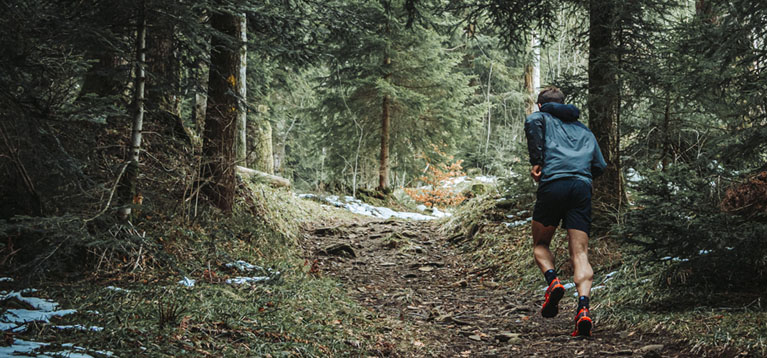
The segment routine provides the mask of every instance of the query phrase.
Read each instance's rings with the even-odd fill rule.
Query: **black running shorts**
[[[563,222],[562,228],[580,230],[590,235],[591,217],[591,196],[592,192],[591,183],[577,178],[564,178],[546,182],[540,184],[537,191],[537,198],[533,213],[533,220],[540,222],[545,226],[559,226],[560,222]]]

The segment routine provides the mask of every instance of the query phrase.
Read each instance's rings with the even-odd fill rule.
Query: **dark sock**
[[[589,308],[589,297],[587,296],[580,296],[578,300],[578,306],[577,310],[580,311],[581,308]]]
[[[550,269],[543,273],[547,282],[547,284],[551,284],[552,281],[557,277],[556,273],[554,269]]]

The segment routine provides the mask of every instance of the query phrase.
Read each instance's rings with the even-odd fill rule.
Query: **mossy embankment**
[[[702,356],[767,355],[767,313],[762,303],[766,297],[764,291],[744,285],[733,285],[731,281],[742,278],[729,276],[721,263],[733,258],[718,256],[728,254],[725,250],[688,258],[662,258],[622,240],[615,232],[593,236],[590,241],[590,260],[594,268],[594,289],[592,293],[592,308],[596,318],[596,324],[620,331],[629,339],[634,339],[643,332],[663,332],[685,343],[688,353]],[[511,199],[501,198],[497,192],[464,203],[442,226],[441,231],[485,272],[520,295],[543,295],[544,281],[533,260],[529,221],[534,200],[530,195],[518,195]],[[566,282],[571,282],[572,267],[569,262],[564,230],[558,230],[551,248],[557,259],[557,269]],[[563,305],[575,305],[575,297],[565,297]],[[615,227],[597,229],[603,233]]]
[[[94,233],[87,239],[70,243],[86,248],[79,265],[67,265],[73,271],[47,274],[47,269],[37,270],[34,279],[25,278],[20,270],[14,276],[14,282],[0,282],[3,290],[10,291],[33,287],[39,290],[33,295],[55,300],[63,308],[76,309],[77,313],[52,319],[50,323],[30,323],[24,333],[14,334],[15,339],[51,343],[44,351],[57,351],[67,342],[92,349],[89,354],[99,356],[95,350],[110,351],[119,356],[257,356],[261,357],[302,356],[359,356],[365,352],[379,327],[356,302],[350,299],[336,281],[316,274],[304,259],[302,226],[309,222],[354,221],[352,216],[339,210],[295,197],[292,192],[255,183],[241,183],[236,210],[229,216],[203,205],[195,219],[180,215],[172,217],[153,212],[134,218],[133,223],[114,223],[103,233]],[[88,327],[104,327],[101,331],[56,329],[55,325],[80,325]],[[243,270],[226,265],[240,260],[252,264],[255,268]],[[44,267],[61,267],[55,255],[39,263]],[[239,277],[257,277],[254,283],[235,284],[228,280]],[[23,236],[25,231],[10,224],[8,228]],[[181,284],[181,280],[195,283],[191,287]],[[112,237],[107,243],[101,240],[106,234]]]

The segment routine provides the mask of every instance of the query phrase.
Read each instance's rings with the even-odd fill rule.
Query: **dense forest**
[[[763,305],[767,270],[767,2],[751,0],[539,0],[373,0],[201,0],[74,1],[22,0],[0,2],[0,274],[0,356],[79,356],[433,357],[454,356],[767,356],[767,314]],[[545,281],[533,262],[530,225],[537,185],[531,177],[525,117],[538,111],[538,92],[550,86],[560,88],[595,138],[608,167],[593,183],[593,223],[589,245],[594,274],[595,331],[589,339],[570,338],[571,309],[554,321],[539,318]],[[563,281],[573,275],[564,231],[551,244]]]

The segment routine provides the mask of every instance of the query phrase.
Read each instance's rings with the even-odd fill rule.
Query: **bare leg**
[[[593,271],[588,259],[588,235],[583,231],[575,229],[568,229],[568,236],[569,250],[574,268],[574,280],[579,296],[590,296],[590,292],[593,282]]]
[[[547,270],[554,269],[554,258],[549,248],[553,236],[556,230],[556,226],[545,226],[540,222],[533,220],[532,223],[532,230],[534,249],[534,256],[536,263],[542,272],[546,272]]]

